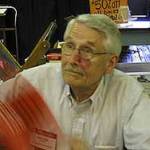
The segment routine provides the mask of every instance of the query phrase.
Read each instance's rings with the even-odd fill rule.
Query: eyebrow
[[[87,44],[93,47],[95,47],[94,43],[90,41],[86,41],[85,45],[86,44]],[[72,37],[69,36],[65,39],[63,40],[73,40]]]
[[[93,47],[95,47],[95,44],[93,42],[89,41],[87,41],[87,44]]]

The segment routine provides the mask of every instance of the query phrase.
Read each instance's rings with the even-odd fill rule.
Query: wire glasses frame
[[[71,56],[75,50],[77,49],[80,55],[82,58],[88,59],[92,59],[94,57],[99,55],[99,56],[101,55],[112,54],[114,53],[108,52],[101,52],[97,53],[93,51],[95,50],[89,47],[85,47],[87,46],[81,48],[77,48],[79,49],[76,48],[74,44],[70,42],[71,43],[67,42],[62,42],[60,45],[62,50],[62,54],[67,56]]]

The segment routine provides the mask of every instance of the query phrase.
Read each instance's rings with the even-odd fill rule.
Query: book
[[[6,148],[5,150],[55,150],[61,148],[64,143],[60,143],[64,137],[62,132],[53,114],[50,109],[45,102],[43,98],[40,94],[27,80],[22,77],[19,77],[16,82],[17,82],[19,86],[18,87],[15,83],[15,92],[7,89],[5,85],[0,87],[0,99],[4,100],[0,102],[0,145]],[[9,85],[8,89],[11,86],[9,81]],[[5,88],[5,90],[2,89]]]
[[[0,44],[0,80],[5,81],[15,76],[18,71],[19,73],[19,71],[21,68],[20,64],[17,61],[14,57],[4,45],[1,41]]]

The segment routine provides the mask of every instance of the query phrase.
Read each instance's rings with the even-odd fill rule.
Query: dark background
[[[62,41],[63,33],[67,23],[68,22],[63,19],[71,15],[76,15],[89,12],[89,0],[0,0],[0,4],[3,5],[9,5],[14,6],[17,10],[18,13],[17,20],[18,44],[19,52],[19,60],[21,64],[23,63],[25,58],[29,55],[44,31],[49,24],[52,20],[56,19],[58,27],[53,38],[53,43],[54,43],[58,40]],[[148,0],[129,0],[129,5],[132,9],[131,13],[135,14],[138,13],[148,13],[147,10],[147,1],[150,1]],[[13,36],[11,33],[7,33],[8,49],[13,53],[15,53],[14,47],[15,47]],[[12,20],[13,19],[9,18],[6,20],[7,24],[11,24]]]

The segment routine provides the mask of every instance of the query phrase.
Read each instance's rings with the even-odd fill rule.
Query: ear
[[[119,58],[117,55],[112,55],[107,64],[106,70],[106,74],[111,74],[117,63]]]

